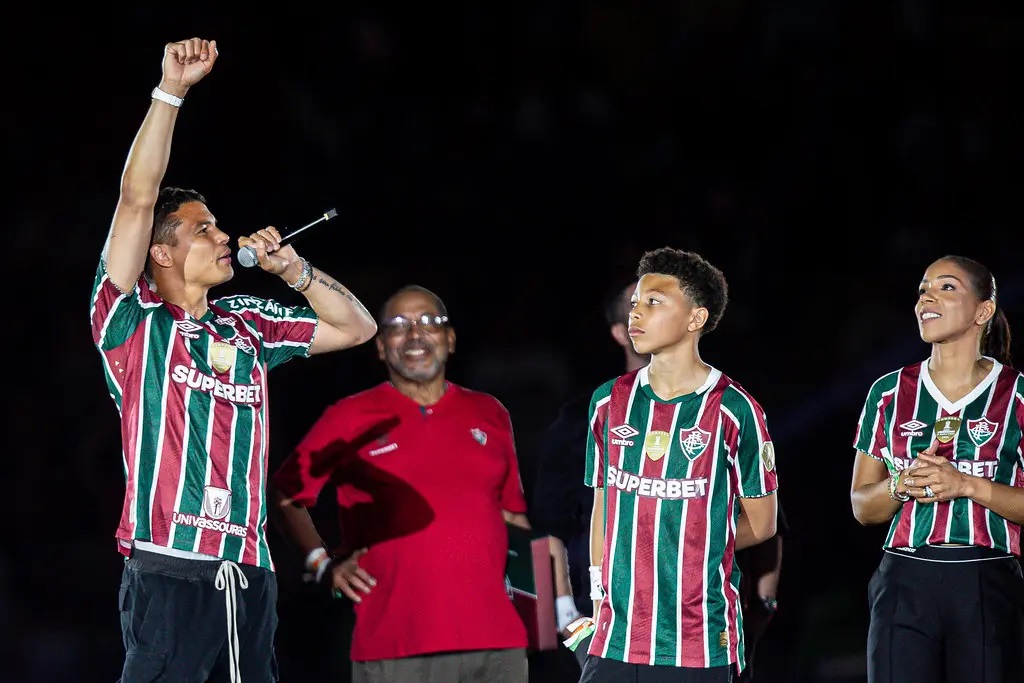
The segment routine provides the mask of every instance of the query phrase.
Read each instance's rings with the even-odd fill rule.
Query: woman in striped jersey
[[[963,256],[946,256],[929,265],[919,286],[915,314],[922,339],[932,345],[930,358],[883,375],[870,388],[857,428],[851,495],[853,514],[862,525],[889,523],[882,560],[869,585],[870,621],[867,647],[868,683],[931,681],[1002,683],[1024,681],[1024,659],[1021,654],[1024,583],[1019,564],[1021,524],[1024,520],[1024,473],[1021,448],[1024,431],[1024,376],[1010,366],[1008,323],[997,302],[995,279],[986,266]]]

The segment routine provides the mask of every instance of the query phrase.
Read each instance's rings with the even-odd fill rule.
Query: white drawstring
[[[239,669],[239,643],[237,621],[236,573],[238,579],[237,583],[245,590],[248,586],[248,580],[238,565],[230,560],[224,560],[219,566],[215,580],[215,587],[219,590],[225,590],[225,598],[228,638],[230,683],[241,683],[241,675]]]

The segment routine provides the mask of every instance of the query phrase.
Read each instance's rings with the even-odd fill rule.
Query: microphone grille
[[[242,247],[237,253],[237,261],[244,267],[249,268],[254,266],[259,262],[254,251],[248,247]]]

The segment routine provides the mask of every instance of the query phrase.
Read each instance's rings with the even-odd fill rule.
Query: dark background
[[[304,10],[302,5],[213,14],[176,7],[60,11],[48,6],[9,8],[4,123],[10,335],[17,341],[7,374],[6,504],[0,561],[0,616],[8,635],[0,644],[0,681],[114,681],[123,662],[116,599],[122,562],[112,539],[124,493],[116,415],[87,326],[90,286],[115,203],[124,159],[159,78],[163,43],[196,35],[219,40],[220,58],[213,73],[189,93],[178,121],[167,182],[200,189],[223,228],[235,236],[267,226],[297,227],[336,207],[339,215],[295,243],[301,254],[348,285],[375,313],[390,291],[409,282],[428,286],[446,300],[460,340],[449,378],[496,395],[512,412],[526,492],[530,493],[539,434],[565,398],[621,372],[621,353],[608,336],[598,303],[611,282],[630,276],[642,251],[665,244],[699,251],[726,272],[732,297],[722,325],[700,345],[703,358],[744,384],[763,404],[776,445],[783,503],[789,519],[778,615],[760,649],[759,681],[862,681],[867,618],[866,584],[880,556],[883,528],[860,528],[850,513],[851,441],[863,398],[876,376],[928,355],[911,314],[918,280],[930,261],[949,252],[975,257],[993,269],[1010,323],[1024,320],[1024,275],[1017,266],[1022,145],[1019,105],[1020,9],[980,0],[972,3],[705,0],[692,2],[582,3],[355,4]],[[272,375],[272,468],[330,401],[384,379],[372,343],[340,354],[289,363]],[[345,670],[344,607],[300,585],[290,548],[276,544],[281,583],[279,650],[284,681],[314,680],[313,670]],[[242,268],[216,294],[249,292],[296,304],[301,299],[275,279]]]

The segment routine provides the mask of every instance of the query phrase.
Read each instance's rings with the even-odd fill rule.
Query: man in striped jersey
[[[185,93],[211,71],[218,57],[216,42],[195,38],[165,45],[161,80],[126,160],[118,203],[96,275],[90,309],[93,340],[102,357],[108,388],[120,414],[126,487],[122,516],[116,534],[119,551],[127,557],[118,598],[126,656],[120,681],[277,681],[274,647],[277,583],[265,533],[268,450],[267,371],[292,358],[348,348],[372,339],[377,326],[362,304],[335,279],[308,265],[272,226],[238,240],[239,246],[252,246],[262,270],[280,277],[308,300],[308,306],[290,306],[245,295],[210,300],[209,290],[233,277],[229,236],[221,230],[202,196],[193,190],[160,187],[168,165],[172,134]]]
[[[696,253],[665,247],[647,252],[640,261],[628,330],[635,351],[652,356],[650,364],[609,381],[596,389],[591,399],[585,482],[595,488],[591,533],[591,596],[595,599],[593,634],[580,682],[620,681],[701,683],[729,681],[745,664],[737,550],[765,541],[775,534],[777,516],[775,458],[763,408],[740,385],[700,359],[698,340],[717,326],[727,304],[727,285],[723,273]]]
[[[870,618],[867,653],[869,683],[920,681],[969,681],[973,683],[1012,683],[1024,681],[1024,657],[1021,650],[1024,583],[1019,565],[1021,525],[1024,521],[1024,375],[1011,367],[1009,326],[996,297],[996,282],[988,268],[973,259],[953,255],[932,262],[919,284],[915,313],[921,338],[932,346],[930,358],[883,375],[870,388],[857,426],[851,494],[853,514],[864,526],[889,522],[882,560],[869,585]]]

